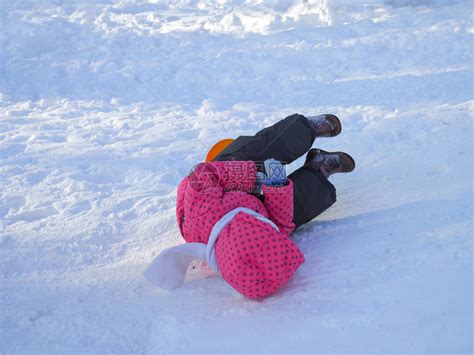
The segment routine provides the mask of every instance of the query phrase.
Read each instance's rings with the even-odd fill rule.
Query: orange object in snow
[[[218,156],[218,154],[234,141],[234,139],[227,138],[227,139],[220,140],[220,141],[213,145],[211,149],[208,152],[206,158],[206,162],[210,162],[211,161]]]

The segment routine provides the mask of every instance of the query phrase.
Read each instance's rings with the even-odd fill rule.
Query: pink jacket
[[[199,164],[190,175],[183,179],[178,187],[176,213],[179,229],[186,242],[198,242],[207,244],[210,233],[215,223],[227,213],[238,207],[245,207],[257,212],[275,223],[279,230],[245,212],[239,212],[220,233],[215,245],[215,252],[218,265],[223,278],[235,289],[244,295],[251,298],[269,295],[285,284],[304,261],[304,256],[289,237],[295,226],[293,222],[293,188],[290,178],[286,186],[280,187],[263,186],[264,202],[249,193],[254,187],[256,180],[256,167],[253,161],[219,161]]]

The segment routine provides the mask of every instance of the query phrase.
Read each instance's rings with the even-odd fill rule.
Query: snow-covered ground
[[[143,353],[206,352],[419,353],[472,352],[473,124],[473,32],[472,1],[424,0],[215,1],[13,1],[1,1],[0,76],[0,177],[1,255],[0,352],[42,353]],[[248,300],[202,266],[194,270],[183,287],[171,293],[153,287],[140,274],[154,257],[165,248],[182,242],[174,217],[175,190],[179,181],[217,139],[252,133],[296,111],[303,114],[336,113],[343,121],[343,134],[333,139],[317,139],[318,148],[348,151],[357,161],[356,172],[331,178],[338,189],[338,201],[330,210],[295,233],[294,238],[307,258],[291,282],[275,295],[262,300]],[[290,166],[290,172],[301,163],[301,159]]]

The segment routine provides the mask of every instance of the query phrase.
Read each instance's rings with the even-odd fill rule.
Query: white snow
[[[473,129],[473,18],[471,1],[425,0],[215,1],[103,1],[2,1],[0,13],[0,136],[1,296],[0,353],[161,353],[188,352],[435,353],[471,353],[472,345]],[[338,201],[329,211],[296,232],[293,237],[307,258],[292,281],[275,295],[261,300],[247,300],[201,264],[192,270],[185,285],[172,293],[152,287],[140,274],[161,250],[182,242],[174,217],[176,186],[192,165],[203,159],[208,148],[218,139],[250,134],[294,112],[310,115],[335,112],[343,121],[343,134],[333,139],[318,139],[315,145],[326,150],[347,150],[358,164],[354,173],[331,177],[338,190]],[[301,165],[301,159],[290,166],[290,171]]]

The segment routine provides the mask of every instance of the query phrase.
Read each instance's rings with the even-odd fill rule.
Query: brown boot
[[[341,123],[337,116],[330,114],[324,114],[316,116],[310,116],[306,117],[313,131],[317,137],[332,137],[336,136],[341,133],[342,127]]]
[[[321,149],[313,148],[307,153],[306,160],[304,166],[311,168],[311,169],[320,170],[327,178],[331,175],[337,173],[347,173],[352,172],[355,168],[355,162],[353,158],[348,154],[343,152],[328,152]]]

